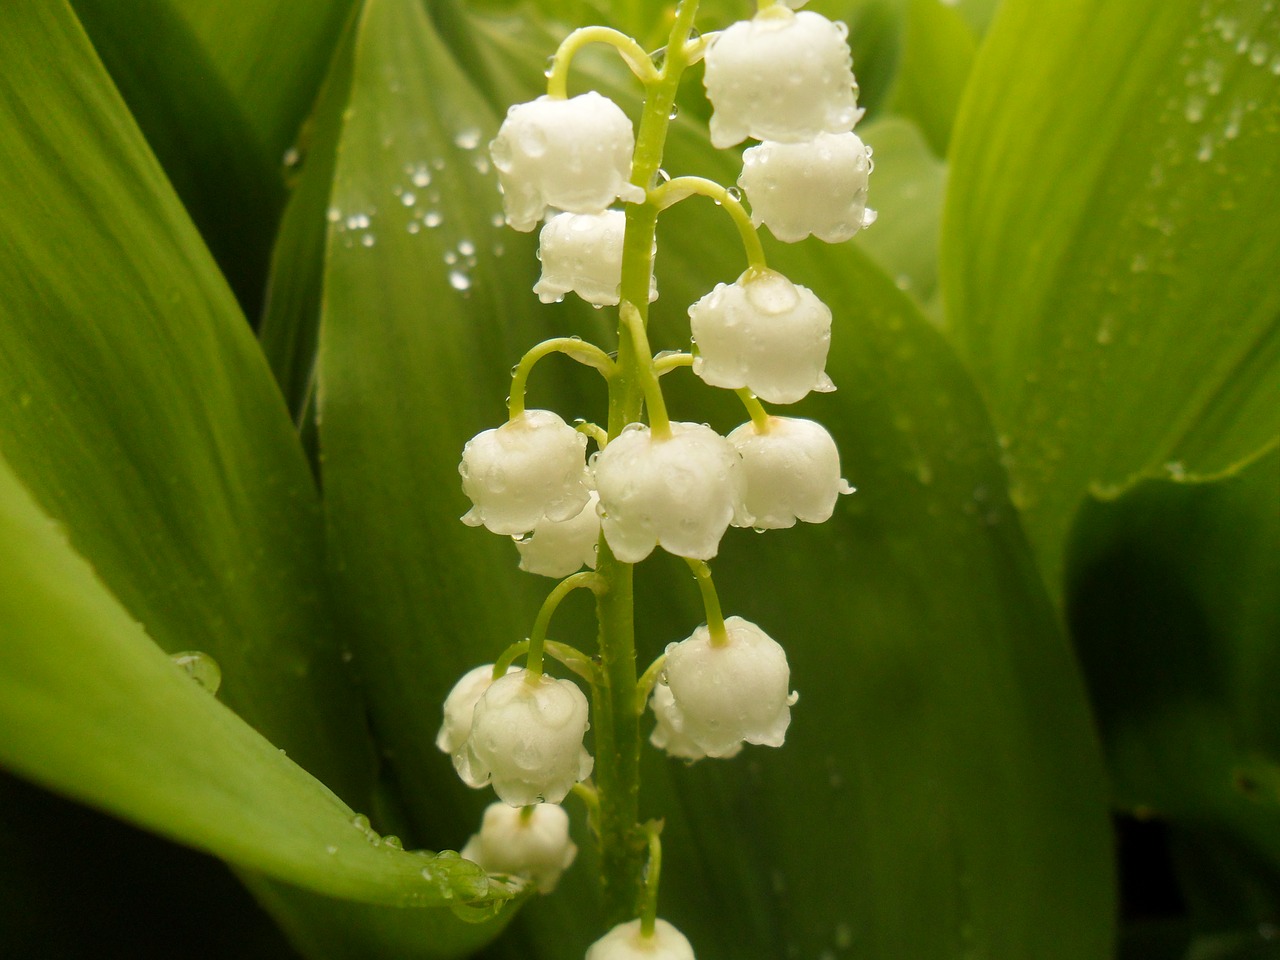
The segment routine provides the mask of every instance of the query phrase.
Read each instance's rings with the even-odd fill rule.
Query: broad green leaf
[[[284,175],[302,122],[310,108],[351,0],[325,0],[303,4],[270,0],[237,0],[214,3],[174,0],[117,3],[112,0],[73,0],[74,6],[135,118],[241,301],[252,317],[261,303],[268,253],[285,193]]]
[[[0,597],[0,618],[5,642],[0,647],[0,763],[22,775],[175,840],[222,857],[232,863],[322,895],[396,907],[444,906],[455,900],[483,901],[510,897],[466,861],[404,852],[384,842],[339,798],[238,717],[159,649],[73,548],[62,527],[43,513],[4,463],[0,461],[0,579],[7,585]]]
[[[945,156],[954,120],[972,65],[976,49],[976,36],[957,7],[934,0],[909,0],[905,20],[902,56],[892,98],[894,111],[916,120],[937,157]]]
[[[1221,835],[1217,845],[1249,851],[1272,882],[1268,906],[1274,905],[1280,866],[1280,604],[1275,588],[1280,578],[1280,456],[1273,452],[1227,481],[1190,486],[1150,480],[1111,504],[1091,504],[1082,512],[1071,558],[1071,621],[1104,739],[1116,803],[1200,832]],[[1223,919],[1256,924],[1270,919],[1265,913]],[[1226,888],[1221,880],[1202,889]]]
[[[847,474],[861,488],[830,524],[759,537],[746,531],[730,536],[714,566],[728,609],[753,618],[788,646],[801,699],[786,747],[686,769],[650,753],[645,778],[645,814],[666,818],[662,913],[691,936],[700,957],[861,955],[873,957],[951,957],[966,950],[989,957],[1105,957],[1110,949],[1112,898],[1109,835],[1101,770],[1079,682],[1006,497],[993,434],[963,369],[895,286],[852,247],[830,252],[805,245],[776,252],[777,263],[839,306],[832,371],[842,390],[797,408],[831,425],[845,453]],[[660,225],[654,332],[657,347],[688,346],[686,305],[744,268],[733,227],[708,201],[690,200]],[[555,895],[528,903],[497,956],[574,960],[601,931],[594,904],[596,882],[586,861],[569,872]],[[687,633],[704,617],[686,572],[657,560],[639,570],[641,661]],[[512,102],[535,97],[550,39],[528,23],[477,19],[487,69]],[[732,181],[736,155],[710,153],[691,111],[682,110],[664,167],[674,175],[695,171]],[[726,428],[743,418],[733,399],[698,387],[685,372],[668,376],[672,415]],[[484,575],[485,596],[471,592],[475,617],[489,616],[490,594],[516,577],[506,553]],[[549,390],[545,378],[536,387],[564,417],[600,415],[573,392]],[[524,267],[507,259],[501,269],[512,310],[532,301]],[[454,386],[453,407],[492,406],[495,388],[476,377],[471,386]],[[633,107],[636,89],[609,72],[578,77]],[[449,360],[425,354],[416,380],[434,382],[450,373]],[[444,526],[420,552],[472,549]],[[537,608],[528,602],[509,616],[522,633]],[[450,448],[438,449],[449,468],[442,495],[455,489]],[[588,646],[590,635],[563,626],[562,637]],[[535,342],[544,323],[531,319],[525,343]],[[477,310],[472,323],[492,329],[494,322]]]
[[[168,652],[199,649],[222,665],[224,702],[329,786],[358,806],[367,803],[370,761],[361,708],[344,676],[323,590],[319,504],[297,441],[248,325],[65,4],[7,5],[0,12],[0,131],[0,218],[5,224],[0,277],[0,450],[45,511],[64,526],[76,550],[155,641]]]
[[[1003,442],[1014,492],[1052,591],[1060,590],[1061,552],[1072,516],[1087,490],[1114,496],[1144,475],[1191,479],[1228,474],[1275,443],[1280,426],[1280,286],[1275,266],[1280,253],[1280,65],[1274,40],[1280,33],[1280,9],[1243,0],[1043,3],[1008,0],[977,61],[953,140],[950,196],[944,219],[942,273],[949,323],[991,406]]]
[[[947,176],[946,164],[935,156],[916,125],[906,119],[890,116],[859,127],[859,136],[874,149],[875,170],[871,178],[870,202],[879,217],[871,228],[856,235],[854,242],[932,317],[941,311],[938,289],[938,254],[941,214]]]

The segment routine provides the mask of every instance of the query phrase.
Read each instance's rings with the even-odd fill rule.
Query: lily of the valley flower
[[[533,881],[541,893],[548,894],[554,890],[562,874],[574,861],[579,850],[569,837],[569,816],[562,807],[553,803],[545,803],[526,808],[516,808],[503,803],[494,803],[485,810],[480,831],[472,836],[460,852],[462,857],[478,864],[488,871],[526,877]]]
[[[622,211],[611,210],[598,214],[563,213],[550,218],[541,231],[538,254],[542,264],[542,275],[533,288],[543,303],[560,302],[569,291],[597,306],[619,304],[625,216]],[[657,299],[656,280],[651,276],[649,300]]]
[[[789,691],[789,667],[784,649],[752,622],[736,616],[725,619],[727,642],[715,643],[708,626],[701,626],[686,640],[668,645],[663,677],[670,690],[673,705],[666,709],[669,721],[708,757],[731,757],[743,742],[776,747],[783,744],[790,721],[790,708],[798,697]]]
[[[741,455],[746,476],[745,503],[755,529],[776,529],[792,527],[797,520],[819,524],[830,519],[839,495],[853,493],[854,489],[841,476],[839,453],[834,440],[826,429],[812,420],[771,416],[763,430],[750,421],[728,434],[728,439]]]
[[[522,671],[497,679],[486,689],[475,706],[470,734],[454,759],[460,777],[470,786],[479,789],[491,783],[500,800],[515,807],[563,800],[575,784],[589,776],[594,762],[582,743],[588,724],[588,700],[573,682],[544,676],[531,683]]]
[[[798,242],[811,234],[828,243],[844,242],[875,220],[875,212],[866,207],[872,153],[856,134],[848,132],[837,134],[821,134],[811,141],[800,143],[766,142],[743,152],[743,169],[738,181],[750,202],[752,222],[758,227],[763,222],[781,242]]]
[[[566,520],[554,521],[545,518],[537,523],[529,537],[517,540],[516,544],[520,557],[519,568],[528,572],[554,578],[564,578],[585,566],[595,569],[596,551],[601,525],[597,509],[598,495],[592,490],[588,502],[576,516]]]
[[[549,208],[576,213],[601,213],[616,200],[643,202],[645,190],[628,182],[634,136],[631,122],[615,103],[593,91],[568,99],[542,96],[531,102],[512,106],[489,148],[501,182],[507,223],[523,233],[532,230]]]
[[[461,519],[470,526],[483,525],[496,534],[521,535],[530,532],[542,519],[565,520],[577,515],[589,498],[585,458],[586,438],[555,413],[544,410],[525,410],[498,428],[483,431],[465,445],[459,470],[464,491],[475,506]]]
[[[658,683],[654,688],[650,701],[650,705],[655,716],[656,725],[650,736],[650,743],[670,756],[692,762],[706,758],[708,754],[684,732],[684,716],[676,704],[668,684]],[[737,755],[743,747],[740,743],[719,756],[723,759],[729,759]]]
[[[724,531],[736,519],[741,526],[751,521],[743,508],[743,480],[740,457],[727,440],[703,424],[672,422],[669,436],[654,436],[646,425],[634,424],[625,429],[592,459],[592,470],[600,502],[603,535],[618,560],[635,564],[646,558],[657,545],[677,556],[706,560],[715,556]]]
[[[641,921],[637,919],[616,926],[588,948],[585,960],[696,960],[692,947],[686,937],[669,923],[661,919],[655,919],[653,934],[647,938],[642,932]]]
[[[454,686],[446,698],[443,709],[444,719],[436,739],[438,749],[453,756],[462,748],[470,734],[474,711],[477,702],[493,681],[494,664],[486,664],[469,670]]]
[[[823,132],[836,133],[850,131],[862,114],[856,106],[856,88],[846,27],[807,10],[796,14],[780,3],[760,11],[753,19],[733,24],[712,41],[706,52],[704,81],[713,112],[710,122],[710,138],[716,148],[731,147],[746,138],[791,142],[806,141]]]
[[[794,284],[781,274],[768,270],[747,272],[733,284],[721,284],[689,309],[692,336],[698,348],[693,364],[694,373],[710,385],[732,389],[746,388],[772,403],[794,403],[814,390],[822,392],[835,389],[825,372],[831,332],[832,313],[808,288]]]

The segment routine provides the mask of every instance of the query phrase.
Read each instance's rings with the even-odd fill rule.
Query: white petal
[[[567,520],[553,521],[545,518],[536,524],[530,537],[515,542],[520,556],[519,568],[528,572],[555,578],[564,578],[585,566],[595,569],[596,551],[601,525],[597,509],[598,497],[592,490],[588,502],[576,516]]]
[[[621,211],[610,210],[599,214],[562,213],[551,218],[541,230],[538,255],[542,263],[542,274],[533,289],[544,303],[559,302],[568,292],[574,292],[585,301],[599,306],[619,304],[620,300],[621,268],[626,215]],[[657,298],[656,279],[650,276],[650,301]]]
[[[659,918],[655,922],[653,937],[646,938],[642,936],[640,920],[634,920],[616,926],[588,948],[585,960],[696,960],[692,947],[687,939],[671,924]]]
[[[831,517],[839,495],[852,493],[853,489],[842,477],[838,449],[827,430],[812,420],[770,416],[766,431],[759,432],[754,423],[746,423],[731,432],[728,438],[742,457],[746,480],[746,505],[756,529],[775,529],[792,527],[797,519],[813,523],[825,522]]]
[[[485,810],[480,831],[471,837],[460,853],[462,857],[477,863],[488,871],[529,877],[544,895],[553,891],[561,875],[576,859],[577,847],[569,837],[569,818],[565,810],[557,804],[546,803],[527,809],[513,807],[503,803],[494,803]]]

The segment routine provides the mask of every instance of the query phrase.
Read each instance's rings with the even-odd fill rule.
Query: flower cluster
[[[835,388],[826,370],[834,316],[814,292],[768,267],[757,232],[762,223],[780,240],[845,241],[875,217],[865,206],[871,152],[852,131],[861,115],[845,27],[781,1],[718,33],[693,39],[691,4],[680,5],[665,66],[657,65],[634,41],[604,27],[571,34],[552,63],[547,95],[511,108],[490,146],[511,227],[527,232],[542,222],[538,249],[543,271],[533,291],[546,303],[574,294],[594,306],[619,306],[617,352],[569,338],[546,341],[529,351],[514,370],[507,423],[476,435],[464,448],[460,468],[463,490],[473,505],[462,520],[514,540],[521,570],[558,579],[527,639],[512,645],[497,662],[468,671],[447,696],[438,743],[469,787],[492,786],[499,797],[462,853],[492,871],[524,875],[548,892],[576,855],[561,800],[582,791],[594,816],[607,818],[613,798],[588,783],[595,763],[584,745],[592,707],[576,682],[543,674],[544,658],[556,659],[591,687],[595,710],[653,710],[652,745],[684,761],[734,757],[745,745],[782,746],[795,702],[786,653],[761,627],[739,616],[723,617],[706,562],[716,557],[729,526],[775,529],[827,521],[851,486],[843,479],[835,440],[814,420],[771,414],[762,404],[790,404]],[[611,638],[602,617],[600,657],[546,639],[548,624],[560,600],[579,586],[607,598],[623,565],[640,563],[658,548],[687,561],[702,593],[707,621],[662,654],[640,678],[609,673]],[[621,108],[598,93],[566,96],[564,73],[577,46],[595,41],[613,44],[651,93],[671,99],[684,64],[703,57],[712,144],[725,149],[751,137],[762,142],[743,153],[742,195],[698,177],[657,177],[661,152],[646,147],[653,133],[637,135]],[[655,299],[653,216],[694,194],[713,198],[729,213],[743,238],[747,268],[688,307],[689,349],[654,355],[646,336],[647,305]],[[536,363],[556,352],[600,371],[609,388],[609,428],[524,405],[526,382]],[[707,424],[670,419],[659,378],[683,366],[711,387],[737,392],[748,419],[723,436]],[[615,927],[588,950],[587,960],[692,960],[693,950],[679,932],[653,915],[651,901],[641,918]],[[652,873],[645,887],[656,892],[656,832],[650,831]],[[651,210],[642,229],[626,210],[643,203]],[[668,107],[641,120],[666,128]]]

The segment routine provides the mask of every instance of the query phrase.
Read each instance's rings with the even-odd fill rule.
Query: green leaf
[[[98,51],[170,179],[247,311],[255,315],[262,299],[268,254],[285,194],[286,151],[294,145],[325,70],[336,37],[352,5],[350,0],[325,0],[303,4],[273,0],[234,0],[212,4],[182,0],[149,0],[124,4],[106,0],[74,0],[74,5]]]
[[[1191,486],[1149,480],[1113,503],[1088,505],[1081,515],[1071,555],[1071,621],[1104,739],[1116,803],[1197,831],[1221,835],[1217,843],[1200,841],[1199,848],[1237,848],[1265,866],[1251,872],[1272,877],[1271,897],[1233,897],[1238,906],[1253,898],[1269,904],[1260,915],[1223,918],[1239,922],[1277,921],[1272,910],[1280,866],[1280,602],[1274,589],[1280,578],[1280,453],[1273,452],[1227,481]],[[1221,879],[1203,889],[1227,887]]]
[[[892,98],[893,110],[918,122],[936,156],[945,156],[953,124],[975,55],[977,42],[974,32],[956,7],[933,0],[910,0],[906,10],[902,56]]]
[[[325,783],[357,805],[367,804],[371,763],[362,710],[343,671],[324,591],[319,504],[295,435],[246,322],[66,5],[61,2],[0,9],[0,59],[7,71],[0,97],[0,216],[6,226],[0,276],[0,450],[48,514],[64,525],[76,550],[155,641],[168,652],[197,649],[213,656],[222,667],[224,702]]]
[[[1280,286],[1275,269],[1280,246],[1280,75],[1269,39],[1280,31],[1280,9],[1236,0],[1176,4],[1155,0],[1118,4],[1098,0],[1060,5],[1008,0],[977,61],[953,141],[950,197],[944,219],[942,272],[949,322],[986,395],[1005,444],[1013,489],[1052,591],[1059,591],[1063,544],[1074,512],[1086,490],[1114,495],[1142,476],[1209,477],[1232,472],[1274,444],[1280,421]]]
[[[0,763],[49,787],[176,840],[318,894],[391,906],[443,906],[456,898],[479,901],[503,896],[473,864],[395,850],[355,818],[353,810],[222,704],[157,647],[71,546],[61,526],[52,522],[0,460],[0,578],[6,585],[0,603],[5,642],[0,648]]]

